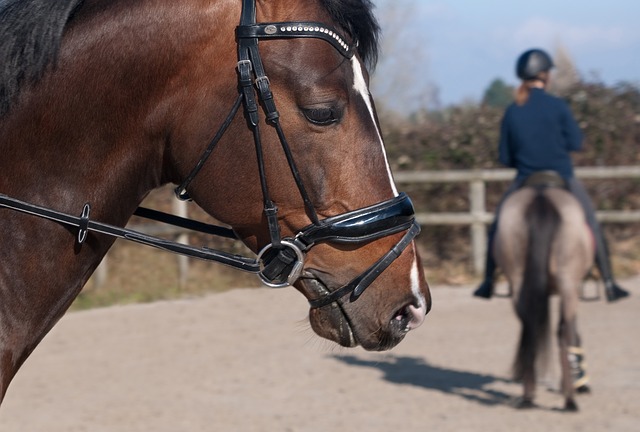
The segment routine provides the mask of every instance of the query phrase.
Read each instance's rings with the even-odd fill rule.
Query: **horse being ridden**
[[[523,53],[516,62],[516,73],[522,82],[516,94],[516,101],[506,109],[501,125],[499,148],[499,158],[501,163],[517,170],[516,178],[502,200],[520,186],[526,177],[538,171],[554,171],[565,179],[569,189],[580,202],[596,241],[596,262],[605,286],[605,293],[608,301],[614,301],[629,296],[628,292],[615,283],[605,238],[596,217],[592,203],[583,185],[575,177],[570,153],[582,149],[582,133],[569,108],[565,102],[545,91],[550,79],[550,71],[553,66],[553,60],[544,50],[532,49]],[[490,298],[493,291],[493,284],[496,267],[492,255],[488,252],[484,280],[473,295],[484,298]],[[489,231],[489,245],[487,249],[491,249],[496,223],[500,216],[501,206],[497,207],[496,218]]]
[[[560,296],[560,314],[557,332],[562,376],[561,387],[565,400],[565,409],[572,412],[578,409],[574,399],[575,390],[586,391],[588,379],[582,363],[584,357],[577,328],[577,314],[580,289],[583,279],[593,264],[594,248],[593,236],[586,222],[584,213],[578,201],[566,189],[538,184],[534,186],[526,186],[511,194],[504,203],[496,234],[493,250],[494,257],[507,279],[513,295],[513,303],[522,328],[515,364],[515,378],[523,381],[524,391],[519,407],[532,407],[536,384],[536,364],[542,360],[549,340],[550,298],[554,294]]]

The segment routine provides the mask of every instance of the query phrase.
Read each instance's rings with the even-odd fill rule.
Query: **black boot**
[[[477,297],[489,299],[492,297],[493,293],[493,280],[489,279],[485,279],[478,288],[474,291],[473,295]]]
[[[488,241],[487,248],[487,252],[485,264],[485,272],[484,279],[480,286],[474,291],[473,296],[488,299],[492,298],[494,285],[494,275],[497,266],[492,255],[493,245],[493,241],[497,227],[497,217],[490,226],[487,233]],[[499,208],[496,211],[497,214],[499,212]]]
[[[596,235],[596,263],[598,267],[605,286],[605,294],[608,301],[611,302],[628,297],[630,293],[616,284],[613,277],[609,256],[608,248],[602,233],[601,232],[600,236]]]
[[[477,297],[488,299],[492,298],[494,287],[494,275],[497,267],[491,253],[492,238],[490,235],[489,246],[485,266],[485,274],[484,279],[480,286],[474,291],[473,295]]]
[[[613,280],[605,280],[605,293],[608,301],[611,302],[622,299],[629,296],[631,294],[626,290],[617,285]]]

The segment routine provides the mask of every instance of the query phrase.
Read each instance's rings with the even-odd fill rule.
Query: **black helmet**
[[[544,51],[540,49],[530,49],[522,54],[517,60],[516,69],[516,73],[519,78],[523,80],[529,80],[536,79],[540,73],[549,71],[554,65],[550,56]]]

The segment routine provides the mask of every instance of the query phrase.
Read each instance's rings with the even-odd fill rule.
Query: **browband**
[[[357,47],[357,43],[349,45],[346,41],[336,29],[321,23],[315,22],[276,22],[272,23],[268,23],[238,26],[236,30],[236,36],[240,39],[254,38],[259,39],[309,38],[317,38],[325,40],[335,47],[342,55],[348,59],[352,58]]]

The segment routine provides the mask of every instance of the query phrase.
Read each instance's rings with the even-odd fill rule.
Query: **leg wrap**
[[[585,360],[583,347],[573,346],[568,348],[568,356],[573,383],[574,388],[577,389],[587,385],[589,381],[589,377],[587,373],[587,364]]]

